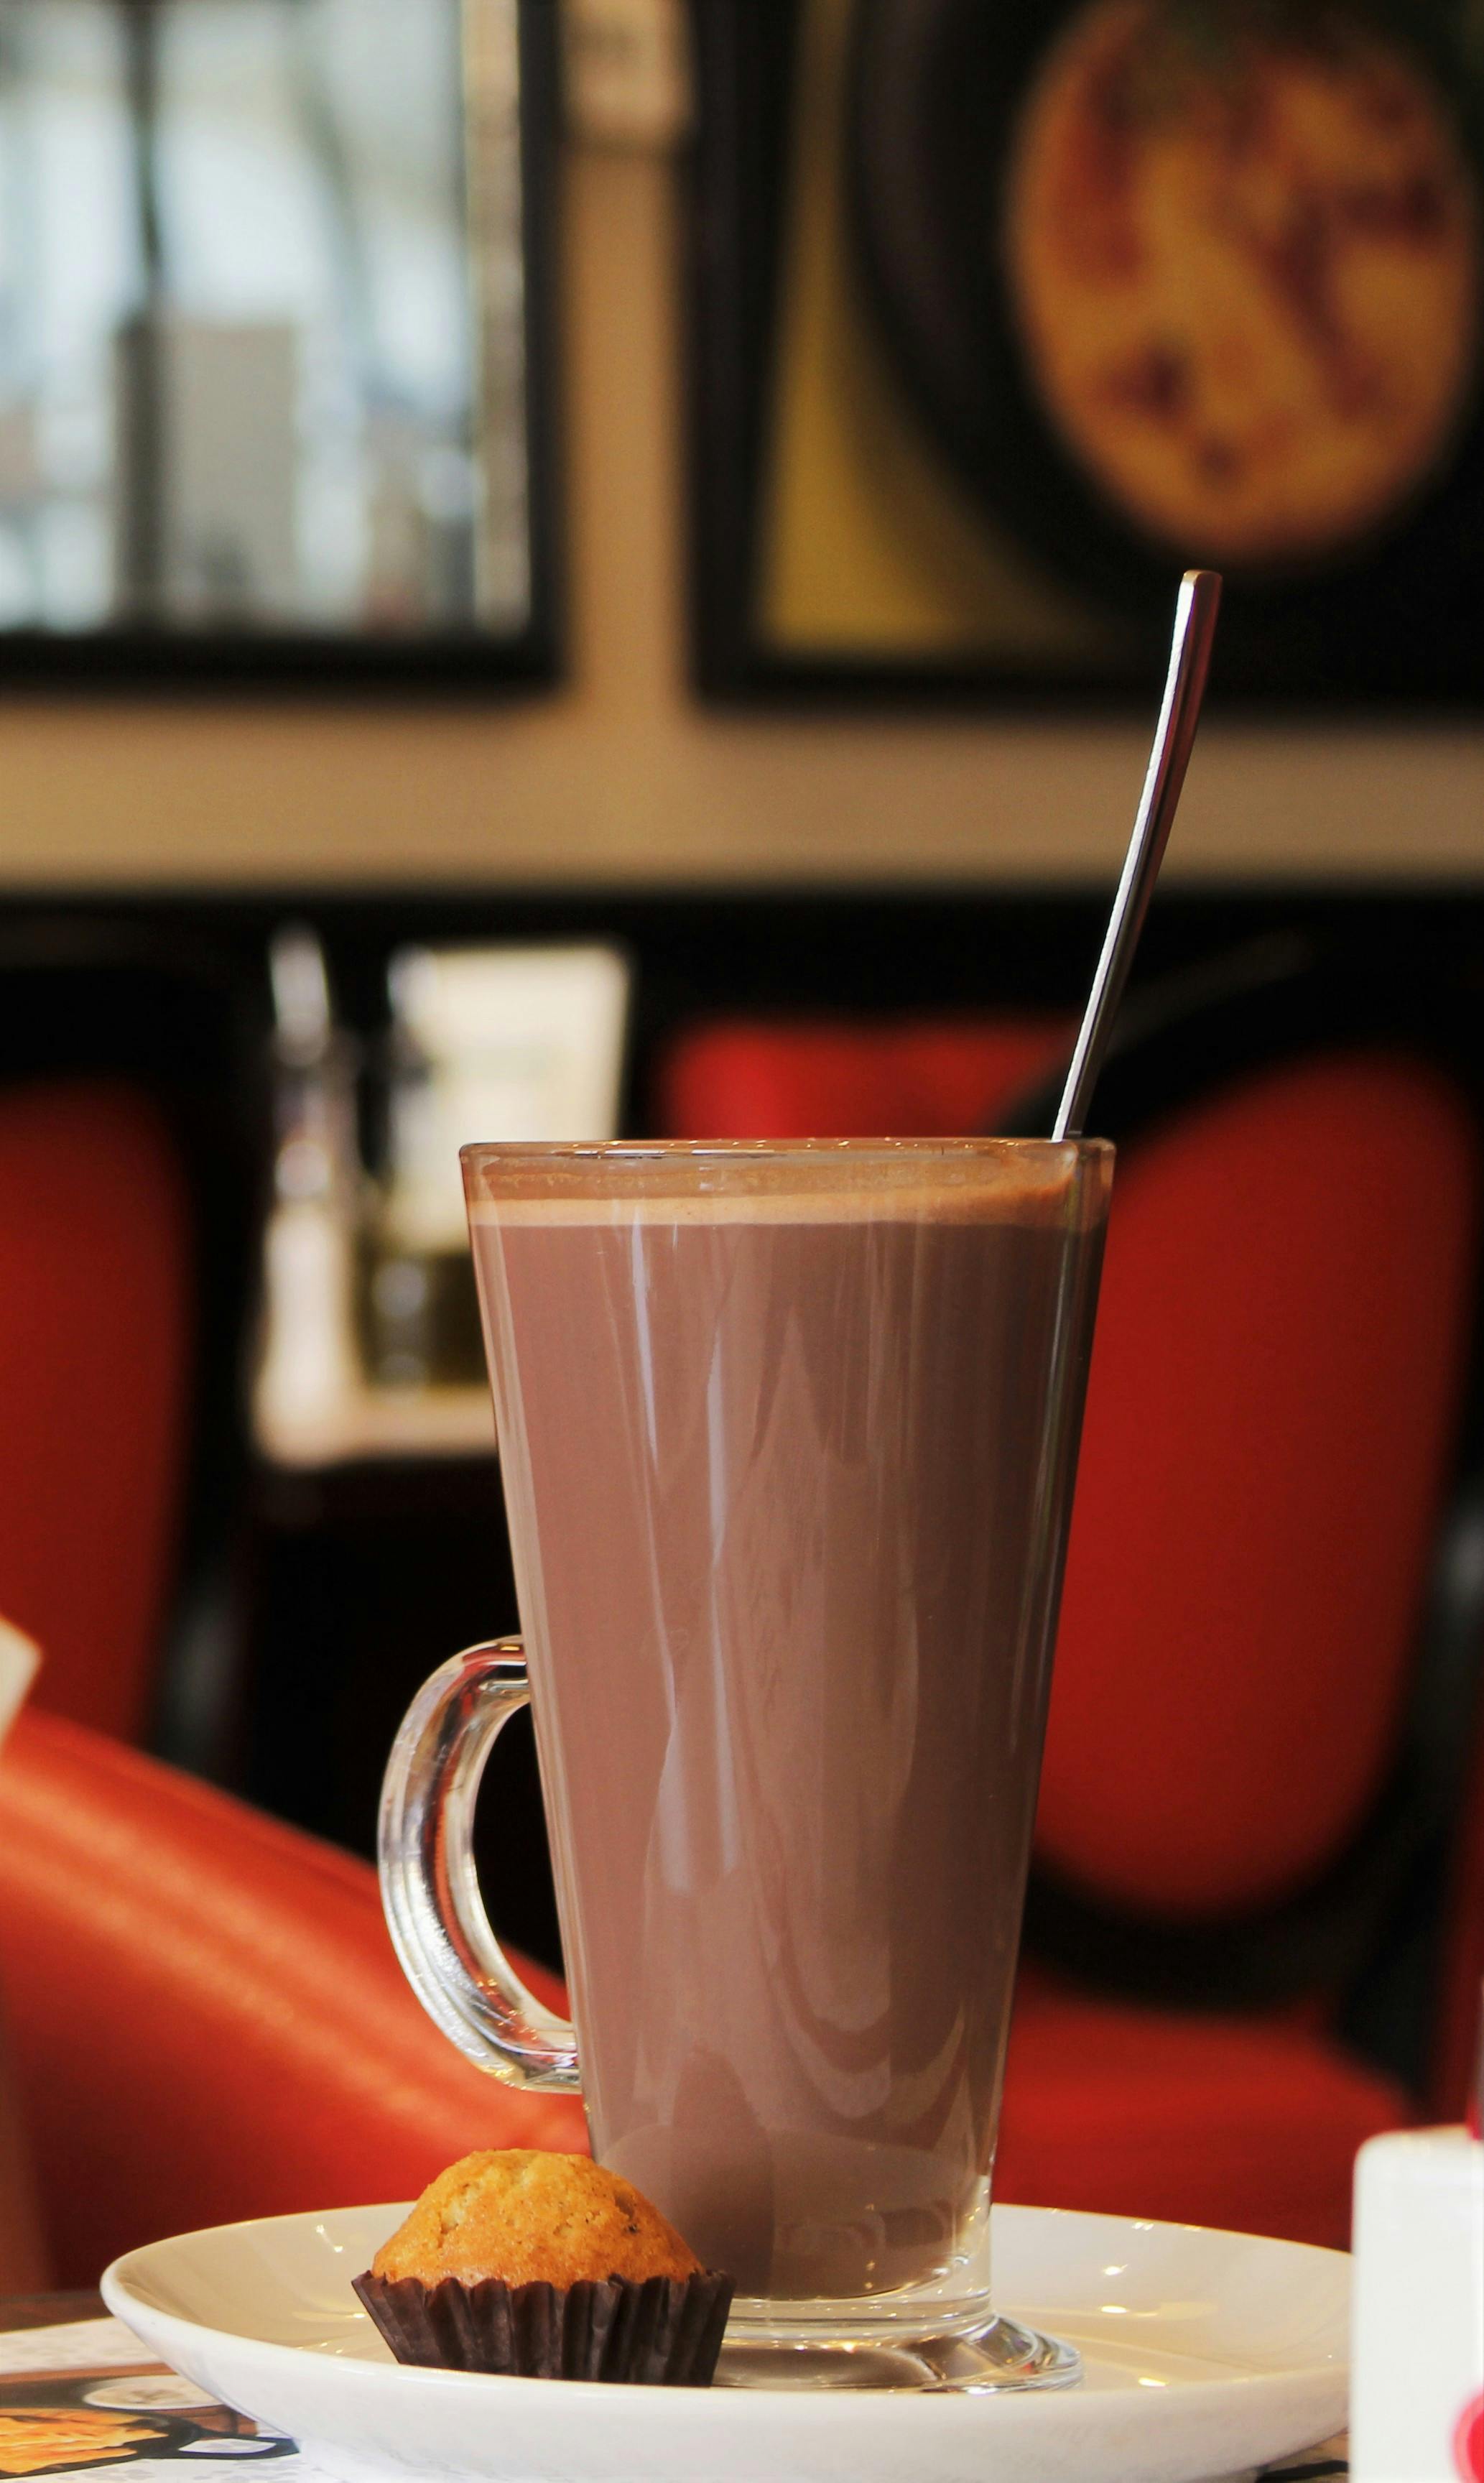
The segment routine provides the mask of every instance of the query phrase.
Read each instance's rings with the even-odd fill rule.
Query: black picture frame
[[[1144,578],[1121,612],[1122,646],[1092,664],[955,654],[858,656],[780,649],[758,625],[759,526],[769,453],[769,414],[786,236],[796,55],[807,0],[689,0],[698,102],[683,227],[687,315],[688,583],[692,681],[705,700],[745,706],[1098,713],[1146,708],[1161,678],[1179,565],[1172,557],[1167,584]],[[1218,708],[1263,718],[1334,722],[1380,712],[1401,720],[1471,716],[1484,709],[1484,641],[1471,616],[1478,599],[1462,573],[1433,601],[1418,596],[1419,566],[1409,544],[1355,564],[1372,606],[1410,592],[1411,606],[1381,643],[1349,622],[1346,574],[1315,592],[1299,580],[1283,602],[1229,591],[1211,681]],[[1435,541],[1477,540],[1477,593],[1484,593],[1484,366],[1479,369],[1464,428],[1467,463],[1444,506],[1427,514]],[[1054,33],[1080,0],[1032,0],[998,16],[1026,61],[1036,56],[1038,24]],[[1471,159],[1484,182],[1484,93],[1458,109]],[[860,103],[861,28],[880,0],[852,0],[851,103]],[[1432,40],[1451,24],[1455,0],[1418,0]],[[922,393],[899,350],[894,369],[904,404],[921,411]],[[842,171],[858,226],[861,174],[859,160]],[[864,299],[877,310],[875,270],[858,268]]]
[[[77,632],[0,626],[0,694],[213,695],[306,699],[375,693],[484,700],[530,695],[560,681],[562,642],[558,307],[560,80],[559,22],[554,0],[517,0],[519,69],[525,415],[530,574],[528,613],[521,628],[501,634],[473,627],[379,634],[286,628],[259,631],[119,625]]]

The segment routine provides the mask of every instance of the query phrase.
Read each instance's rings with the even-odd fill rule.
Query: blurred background
[[[169,2221],[134,2194],[80,2214],[66,2114],[102,1955],[88,1848],[121,1804],[141,1897],[199,1869],[202,1906],[252,1887],[242,1812],[194,1810],[163,1861],[140,1824],[182,1798],[149,1754],[363,1857],[394,1723],[435,1663],[517,1622],[454,1161],[465,1137],[901,1134],[1045,1128],[1139,790],[1179,571],[1206,560],[1229,577],[1208,716],[1098,1115],[1123,1153],[1067,1597],[1006,2130],[1005,2193],[1344,2240],[1352,2151],[1373,2128],[1459,2109],[1484,1964],[1484,1397],[1478,1375],[1484,964],[1484,18],[1470,0],[0,0],[0,1609],[45,1655],[3,1773],[14,1879],[0,1953],[57,2269]],[[411,2119],[349,2160],[281,2163],[264,2131],[172,2199],[175,2224],[328,2199],[416,2185]],[[532,1752],[511,1731],[480,1812],[487,1892],[503,1935],[560,1966]],[[169,2006],[128,1982],[107,2069],[146,2120],[169,2099]],[[288,1893],[241,1978],[283,1955]]]

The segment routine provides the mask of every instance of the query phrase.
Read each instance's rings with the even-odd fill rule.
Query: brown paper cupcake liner
[[[369,2272],[353,2280],[356,2291],[397,2360],[403,2363],[497,2374],[672,2386],[708,2387],[713,2377],[733,2292],[732,2279],[706,2271],[685,2279],[579,2281],[566,2288],[540,2282],[514,2286],[493,2279],[468,2285],[450,2278],[430,2286],[417,2280],[380,2280]]]

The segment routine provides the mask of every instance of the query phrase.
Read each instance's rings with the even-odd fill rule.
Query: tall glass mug
[[[399,1735],[384,1797],[382,1876],[401,1959],[431,2013],[465,2053],[508,2080],[582,2090],[596,2155],[640,2187],[738,2294],[730,2335],[760,2345],[956,2338],[989,2322],[988,2203],[1056,1615],[1113,1162],[1107,1144],[973,1139],[749,1145],[471,1146],[463,1159],[524,1639],[459,1656],[425,1687]],[[528,1694],[533,1707],[574,2025],[544,2013],[505,1963],[483,1913],[468,1847],[474,1794],[493,1735]]]

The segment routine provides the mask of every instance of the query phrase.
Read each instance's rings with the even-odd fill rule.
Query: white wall
[[[0,703],[0,882],[17,886],[319,880],[596,881],[899,878],[1064,879],[1113,870],[1137,793],[1144,757],[1142,725],[708,715],[687,697],[681,636],[676,260],[672,170],[658,157],[574,151],[567,201],[567,440],[571,614],[570,682],[554,697],[490,708],[390,702],[299,705],[26,700]],[[1212,729],[1199,749],[1168,868],[1183,876],[1435,877],[1484,874],[1484,725],[1380,730]]]

